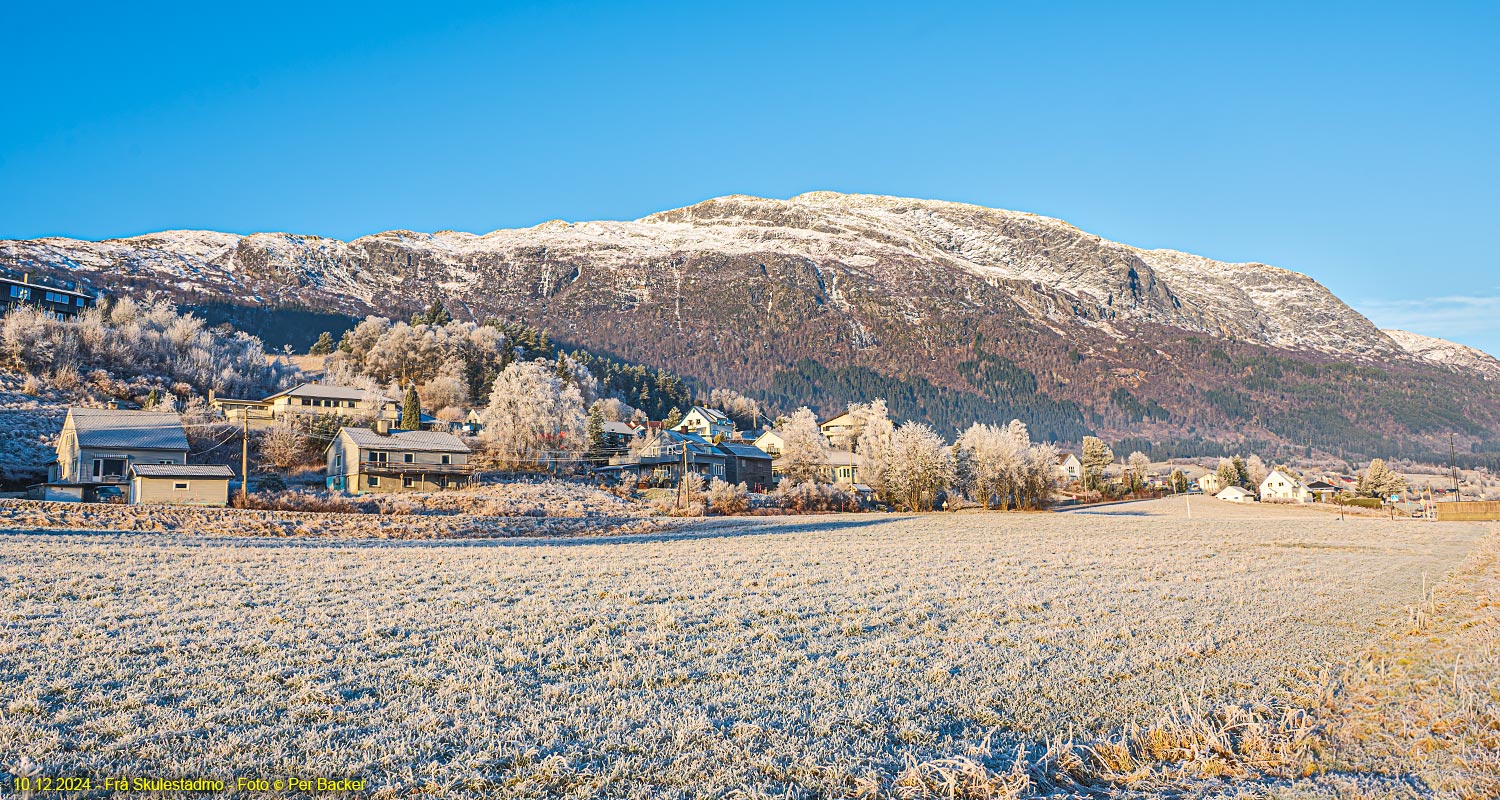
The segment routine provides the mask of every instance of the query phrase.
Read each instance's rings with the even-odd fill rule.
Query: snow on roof
[[[80,447],[161,450],[185,450],[189,447],[179,414],[174,413],[111,409],[71,408],[68,413]]]
[[[377,399],[384,402],[396,402],[378,392],[352,387],[310,383],[303,383],[269,396],[264,401],[270,401],[280,397],[304,397],[324,399],[357,400]]]
[[[383,435],[368,428],[356,427],[345,427],[341,430],[361,449],[384,450],[403,450],[417,452],[439,452],[467,453],[471,450],[460,438],[450,433],[435,431],[394,431],[388,435]]]
[[[133,464],[131,468],[134,476],[150,478],[202,478],[231,479],[235,477],[233,470],[226,465],[186,465],[164,464]]]
[[[689,413],[696,411],[712,422],[729,422],[729,418],[724,414],[714,409],[700,406],[693,406]]]

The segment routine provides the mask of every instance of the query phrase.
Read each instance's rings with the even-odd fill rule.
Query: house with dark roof
[[[93,294],[80,290],[77,284],[65,285],[56,285],[33,278],[32,273],[23,273],[19,278],[0,274],[0,309],[5,311],[18,306],[32,306],[62,317],[72,317],[95,305],[97,297]]]
[[[751,444],[739,442],[723,442],[715,447],[725,455],[725,480],[731,483],[743,483],[752,491],[761,492],[769,490],[774,485],[773,470],[773,459],[768,453]]]
[[[689,472],[696,472],[706,480],[714,478],[726,479],[726,455],[710,442],[695,434],[675,430],[663,429],[649,434],[635,455],[615,456],[610,459],[610,465],[597,471],[606,473],[619,472],[622,478],[648,482],[657,486],[676,485],[679,481],[685,464]]]
[[[133,464],[130,468],[130,480],[128,500],[131,504],[162,504],[224,507],[228,504],[229,483],[236,476],[230,467],[221,465]]]
[[[180,416],[176,413],[98,408],[70,408],[56,446],[57,459],[49,470],[49,484],[108,485],[122,487],[129,482],[130,468],[135,465],[186,465],[189,446]],[[77,499],[90,499],[87,493],[80,493]]]
[[[459,437],[447,432],[396,430],[382,432],[368,428],[345,426],[328,445],[326,451],[326,485],[333,490],[357,494],[368,492],[417,492],[459,487],[470,482],[473,471],[469,463],[470,449]]]

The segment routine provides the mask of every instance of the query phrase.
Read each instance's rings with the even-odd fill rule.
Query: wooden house
[[[329,489],[356,494],[371,492],[414,492],[456,488],[468,483],[473,475],[469,462],[470,449],[461,439],[449,433],[433,431],[395,431],[384,433],[361,427],[344,427],[326,449],[326,483]]]

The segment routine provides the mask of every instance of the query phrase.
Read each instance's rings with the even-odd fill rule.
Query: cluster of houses
[[[433,491],[464,486],[472,480],[471,449],[459,434],[476,432],[476,418],[456,426],[424,416],[420,430],[399,430],[400,402],[375,391],[306,382],[259,400],[211,398],[211,404],[227,420],[259,429],[289,420],[311,432],[317,419],[329,415],[340,421],[365,420],[365,425],[341,424],[324,445],[326,488],[344,493]],[[190,447],[182,419],[177,413],[106,408],[73,408],[66,417],[46,483],[34,487],[33,496],[53,500],[225,505],[235,473],[229,466],[189,464]],[[768,491],[782,476],[784,441],[775,430],[738,431],[733,420],[717,410],[696,405],[672,428],[660,422],[605,422],[602,435],[608,463],[596,465],[595,474],[628,483],[675,487],[686,472],[745,485],[753,491]],[[1228,502],[1326,502],[1353,488],[1322,480],[1304,481],[1275,469],[1252,492],[1238,486],[1221,486],[1213,471],[1196,479],[1200,490]],[[857,418],[846,412],[819,423],[829,454],[820,479],[864,494],[870,491],[860,480],[864,461],[854,446],[860,432]],[[1083,480],[1083,467],[1076,454],[1064,452],[1057,457],[1056,478],[1063,485]]]
[[[87,502],[109,501],[206,506],[226,506],[235,471],[226,465],[189,464],[190,444],[182,418],[178,413],[107,408],[71,408],[64,420],[46,482],[33,487],[31,494],[38,499]],[[228,418],[263,427],[288,417],[308,425],[315,416],[332,412],[345,419],[370,419],[369,426],[342,425],[324,447],[326,484],[329,489],[356,494],[371,492],[431,491],[466,485],[472,478],[471,450],[462,438],[446,430],[400,430],[392,424],[399,419],[399,405],[381,395],[343,387],[303,384],[260,401],[216,400],[215,404]]]
[[[1278,469],[1270,472],[1259,484],[1255,493],[1239,486],[1221,486],[1217,474],[1211,471],[1197,479],[1197,486],[1205,493],[1227,502],[1244,503],[1259,501],[1264,502],[1297,503],[1332,502],[1340,495],[1352,492],[1352,479],[1334,478],[1343,486],[1322,479],[1305,482]]]

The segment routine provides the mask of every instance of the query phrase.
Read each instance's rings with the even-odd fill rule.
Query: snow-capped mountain
[[[1408,353],[1424,360],[1458,370],[1481,375],[1491,380],[1500,380],[1500,360],[1489,354],[1474,348],[1442,339],[1422,335],[1402,330],[1389,329],[1383,331]]]
[[[1169,418],[1173,432],[1201,435],[1231,428],[1224,403],[1256,416],[1267,436],[1298,437],[1260,406],[1311,403],[1284,391],[1267,394],[1266,381],[1302,380],[1251,360],[1247,347],[1313,364],[1340,362],[1431,375],[1434,364],[1468,371],[1483,361],[1434,356],[1442,347],[1401,344],[1306,275],[1259,263],[1232,264],[1169,250],[1145,250],[1102,239],[1058,219],[950,202],[816,191],[784,200],[732,195],[630,221],[562,222],[485,233],[388,231],[347,242],[314,236],[176,231],[98,242],[57,239],[0,241],[0,266],[56,275],[115,290],[167,289],[184,303],[229,302],[405,316],[438,297],[458,316],[523,318],[549,328],[560,338],[719,384],[797,398],[825,391],[832,376],[791,370],[803,360],[842,374],[843,394],[861,393],[873,378],[846,373],[852,369],[986,398],[1027,396],[1038,403],[1073,403],[1078,408],[1056,412],[1111,430],[1140,431]],[[1485,418],[1500,417],[1500,407],[1484,409]],[[1021,384],[993,383],[1006,374]]]

